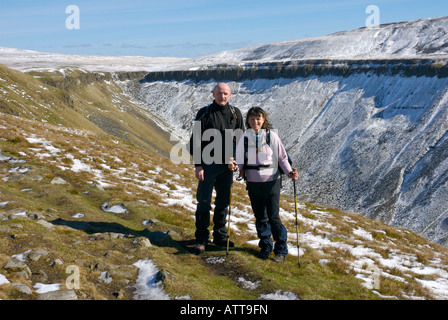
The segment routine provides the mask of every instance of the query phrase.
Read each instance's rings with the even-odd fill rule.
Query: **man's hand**
[[[238,168],[236,161],[233,157],[231,158],[230,159],[228,166],[229,170],[234,171],[236,171]]]
[[[204,171],[202,166],[196,166],[195,168],[195,172],[196,178],[200,181],[204,181]]]

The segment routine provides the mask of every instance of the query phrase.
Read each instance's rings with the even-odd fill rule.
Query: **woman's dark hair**
[[[270,129],[272,126],[269,120],[268,119],[268,114],[262,108],[258,107],[253,107],[249,109],[246,116],[246,120],[245,125],[246,123],[246,128],[250,128],[249,121],[249,117],[253,116],[258,117],[256,116],[260,116],[264,118],[264,122],[262,126],[262,129]]]

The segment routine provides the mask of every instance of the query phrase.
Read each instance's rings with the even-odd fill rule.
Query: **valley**
[[[0,299],[161,300],[251,300],[274,299],[330,300],[375,299],[448,299],[447,212],[444,208],[447,184],[447,105],[446,48],[441,42],[446,33],[439,31],[448,19],[438,18],[384,26],[381,30],[361,29],[332,35],[325,39],[300,41],[249,48],[194,59],[160,60],[153,64],[144,59],[136,59],[134,64],[118,61],[87,59],[1,49],[0,85]],[[170,162],[172,146],[187,140],[195,112],[211,101],[211,91],[217,80],[225,80],[232,88],[232,103],[244,113],[252,106],[260,106],[268,111],[299,172],[299,233],[300,249],[296,247],[295,216],[291,185],[285,181],[281,203],[281,217],[288,230],[289,254],[284,264],[257,259],[257,239],[253,217],[244,183],[235,182],[230,235],[236,246],[226,259],[225,249],[212,245],[204,255],[192,255],[196,182],[191,165]],[[354,46],[350,57],[334,48],[324,57],[316,56],[337,39],[356,42],[359,37],[375,43],[366,53],[363,46]],[[398,42],[394,36],[398,34],[415,42]],[[30,55],[42,58],[35,68]]]

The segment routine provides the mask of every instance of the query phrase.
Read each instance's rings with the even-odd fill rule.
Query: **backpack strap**
[[[229,107],[236,121],[238,118],[238,117],[235,109],[232,105],[228,104]],[[232,123],[232,120],[231,121]]]
[[[206,130],[204,129],[207,128],[210,118],[210,106],[212,105],[206,105],[204,113],[195,121],[202,121],[202,119],[206,117],[206,120],[205,125],[202,129],[202,130]]]
[[[237,144],[236,140],[236,136],[233,136],[232,147],[232,155],[235,160],[236,157],[236,148]]]
[[[247,159],[248,145],[248,137],[246,136],[244,136],[244,164],[243,168],[245,169],[247,167],[248,157]]]

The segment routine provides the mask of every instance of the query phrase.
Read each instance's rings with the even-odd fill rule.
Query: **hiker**
[[[214,225],[213,230],[213,243],[219,246],[227,246],[227,235],[226,220],[230,198],[230,189],[233,182],[233,173],[228,167],[229,157],[225,159],[226,155],[225,148],[225,130],[232,129],[240,129],[241,135],[244,130],[244,124],[242,115],[240,110],[230,105],[229,100],[231,96],[231,89],[226,83],[218,83],[212,91],[214,99],[213,103],[208,106],[201,108],[196,115],[195,121],[200,121],[201,127],[201,134],[210,129],[217,129],[211,132],[221,136],[207,141],[201,141],[200,146],[201,155],[203,150],[216,139],[220,138],[222,150],[213,150],[212,158],[215,159],[211,163],[202,157],[198,160],[193,157],[195,164],[195,171],[196,177],[199,181],[197,191],[197,207],[195,215],[196,221],[195,220],[196,229],[195,233],[196,243],[195,249],[196,253],[202,253],[206,248],[209,236],[210,215],[213,187],[216,192],[213,220]],[[217,160],[215,152],[221,152],[222,156]],[[229,245],[233,247],[235,245],[230,242]],[[192,141],[190,148],[194,148]],[[235,149],[231,145],[230,150]]]
[[[252,207],[256,220],[256,227],[260,249],[259,256],[263,259],[267,259],[273,250],[275,255],[274,261],[279,262],[285,261],[288,252],[287,243],[287,231],[280,219],[279,212],[279,206],[281,183],[279,178],[281,169],[290,179],[298,180],[298,173],[291,168],[286,151],[278,135],[271,128],[267,113],[259,107],[254,107],[248,110],[245,124],[248,129],[239,140],[236,151],[236,159],[228,165],[230,170],[239,170],[241,177],[245,177],[247,184],[247,188]],[[275,241],[274,247],[271,234]]]

